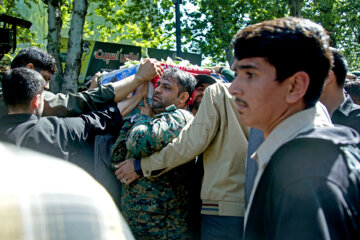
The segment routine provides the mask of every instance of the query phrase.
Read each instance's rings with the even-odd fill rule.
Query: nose
[[[156,93],[161,93],[161,87],[159,86],[155,88],[154,91]]]
[[[46,81],[46,85],[44,87],[45,90],[49,90],[50,86],[49,88],[49,82],[51,81]]]
[[[229,93],[234,96],[242,96],[243,94],[243,90],[242,90],[240,81],[239,77],[236,77],[231,84],[229,88]]]

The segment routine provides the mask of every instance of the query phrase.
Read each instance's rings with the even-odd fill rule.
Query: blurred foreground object
[[[120,214],[108,193],[92,178],[83,170],[67,162],[34,152],[17,148],[11,145],[0,143],[0,151],[2,155],[0,162],[0,239],[10,239],[14,240],[21,239],[53,240],[60,239],[84,239],[88,240],[95,239],[134,239],[126,223]]]

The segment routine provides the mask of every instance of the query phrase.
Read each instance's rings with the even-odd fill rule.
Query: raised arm
[[[120,81],[113,83],[109,83],[98,87],[98,88],[75,94],[54,94],[50,92],[45,92],[44,98],[45,102],[43,116],[58,116],[62,117],[67,116],[78,116],[83,113],[86,113],[92,110],[100,110],[106,107],[108,104],[119,101],[126,97],[130,92],[134,91],[137,86],[144,82],[151,80],[156,76],[162,74],[162,68],[156,60],[152,59],[146,59],[140,65],[138,72],[134,75]]]

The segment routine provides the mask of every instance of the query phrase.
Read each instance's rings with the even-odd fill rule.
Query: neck
[[[31,109],[31,108],[26,109],[19,107],[8,107],[8,113],[9,115],[16,114],[36,114],[36,110],[35,109]]]
[[[331,117],[334,112],[341,104],[344,100],[345,98],[345,94],[343,88],[337,88],[336,90],[331,92],[328,96],[321,99],[321,101],[326,107],[328,111]]]
[[[305,109],[305,103],[301,102],[298,102],[296,105],[290,106],[281,114],[279,118],[278,118],[274,121],[268,124],[263,130],[264,134],[264,138],[267,138],[270,134],[275,128],[277,126],[283,121],[294,114],[301,111]]]

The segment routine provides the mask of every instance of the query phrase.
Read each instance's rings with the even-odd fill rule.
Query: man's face
[[[236,99],[237,109],[241,116],[243,123],[249,126],[260,129],[264,131],[269,130],[271,131],[278,123],[288,106],[287,107],[286,99],[287,85],[282,82],[276,81],[276,71],[275,67],[266,61],[265,58],[257,57],[247,58],[238,61],[236,59],[232,67],[236,74],[236,76],[231,85],[229,91]]]
[[[197,108],[198,108],[202,100],[204,93],[205,89],[212,84],[206,83],[202,83],[195,91],[193,98],[194,98],[194,107]]]
[[[152,102],[152,107],[155,113],[160,113],[165,111],[166,107],[167,107],[173,104],[178,107],[179,98],[178,95],[179,90],[176,79],[168,79],[160,78],[154,91]]]
[[[52,73],[48,70],[41,70],[39,73],[42,75],[46,82],[46,84],[44,88],[45,90],[49,90],[49,83],[51,79],[52,75]]]

